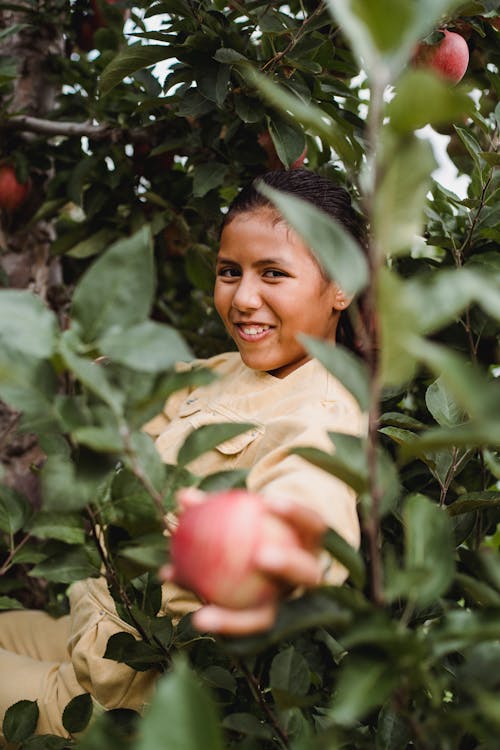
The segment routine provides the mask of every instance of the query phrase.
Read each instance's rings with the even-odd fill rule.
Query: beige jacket
[[[355,401],[342,385],[315,360],[311,360],[283,379],[278,379],[266,373],[252,370],[244,365],[238,353],[230,352],[202,362],[220,377],[208,386],[176,392],[167,402],[163,413],[146,425],[145,430],[156,438],[156,445],[165,462],[174,464],[180,447],[190,431],[204,425],[222,422],[246,422],[256,425],[253,429],[223,443],[192,462],[188,467],[194,474],[203,475],[224,470],[244,468],[248,470],[247,486],[250,491],[270,496],[288,497],[316,509],[352,546],[359,546],[359,528],[354,491],[341,481],[297,456],[287,454],[293,446],[315,446],[330,452],[332,447],[327,431],[361,434],[364,421]],[[102,658],[109,636],[125,630],[139,637],[134,629],[119,618],[103,579],[89,579],[74,584],[70,590],[72,629],[70,651],[76,675],[83,688],[91,693],[99,703],[107,708],[123,706],[140,710],[157,676],[154,672],[137,672],[124,665]],[[190,593],[170,584],[164,585],[161,614],[179,616],[197,608],[199,601]],[[329,583],[339,584],[346,578],[346,571],[334,560],[327,574]]]

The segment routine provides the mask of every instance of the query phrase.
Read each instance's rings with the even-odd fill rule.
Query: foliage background
[[[97,572],[103,561],[120,613],[139,628],[141,641],[118,637],[108,644],[108,657],[165,672],[147,718],[112,710],[92,719],[88,695],[77,698],[64,714],[69,739],[33,736],[38,708],[27,700],[7,714],[3,733],[21,747],[51,747],[218,748],[496,748],[500,720],[498,671],[500,627],[498,371],[499,268],[498,133],[499,2],[333,0],[328,3],[207,2],[102,3],[96,30],[96,4],[22,1],[0,4],[1,159],[33,182],[29,199],[18,211],[1,215],[0,394],[4,401],[0,437],[3,477],[0,498],[2,550],[1,608],[37,606],[59,615],[65,612],[67,584]],[[155,572],[165,556],[159,511],[173,507],[175,487],[188,482],[208,489],[242,482],[242,476],[193,477],[187,468],[192,457],[220,442],[232,424],[187,445],[179,466],[163,466],[140,428],[172,391],[207,376],[172,374],[173,362],[190,355],[206,356],[229,346],[211,305],[212,269],[222,211],[241,185],[271,166],[291,167],[307,146],[307,166],[351,185],[371,227],[367,260],[357,256],[336,226],[278,194],[273,198],[342,283],[363,295],[351,314],[367,338],[362,357],[310,340],[311,350],[348,386],[369,414],[369,434],[363,442],[335,435],[335,455],[303,450],[305,456],[348,481],[359,493],[364,546],[358,555],[330,533],[325,543],[350,569],[349,581],[339,589],[322,589],[283,605],[276,627],[263,637],[223,641],[194,634],[186,617],[178,626],[156,616],[160,594]],[[443,25],[466,36],[472,57],[464,83],[455,88],[408,64],[417,41]],[[451,136],[447,150],[460,171],[472,177],[465,200],[430,179],[435,164],[430,148],[415,132],[427,123]],[[93,533],[97,524],[106,526],[107,557]],[[164,59],[173,63],[162,81],[151,66]],[[123,21],[130,11],[133,36],[123,37]],[[159,31],[147,32],[144,19],[154,19]],[[275,148],[260,145],[268,132]]]

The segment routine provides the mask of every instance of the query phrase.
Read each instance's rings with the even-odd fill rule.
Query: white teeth
[[[269,330],[270,326],[247,326],[243,327],[242,325],[242,331],[247,335],[256,335],[268,330]]]

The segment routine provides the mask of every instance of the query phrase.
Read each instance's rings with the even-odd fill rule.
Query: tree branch
[[[56,136],[79,137],[87,137],[93,140],[104,140],[108,139],[114,142],[124,141],[135,142],[149,140],[151,129],[140,128],[133,130],[124,129],[106,124],[94,124],[88,121],[81,123],[49,120],[26,115],[14,115],[0,123],[0,130],[13,130],[36,133],[52,137]]]

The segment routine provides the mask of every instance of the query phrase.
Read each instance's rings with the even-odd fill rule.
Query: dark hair
[[[294,195],[312,204],[338,221],[359,244],[363,250],[366,246],[366,223],[364,219],[353,206],[350,194],[342,185],[334,183],[329,179],[306,169],[298,169],[284,170],[267,172],[256,178],[234,198],[224,218],[221,230],[237,215],[260,208],[271,208],[279,217],[279,212],[271,201],[258,190],[258,185],[261,181],[274,188]],[[346,310],[340,316],[337,332],[337,338],[339,342],[355,351],[360,349]]]

